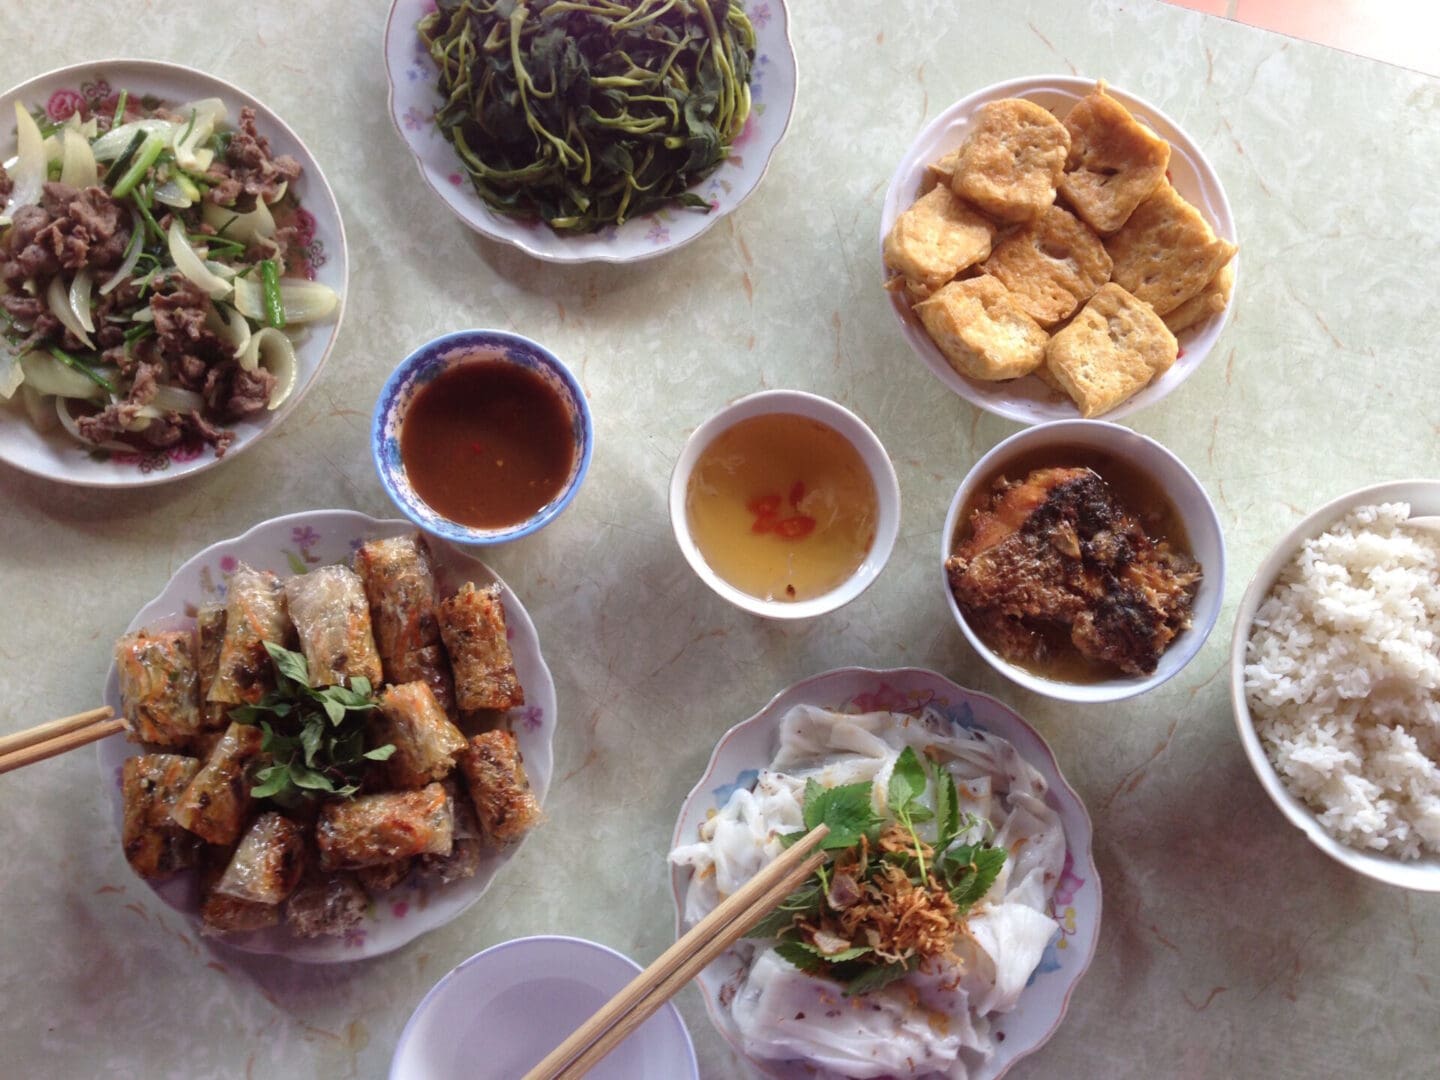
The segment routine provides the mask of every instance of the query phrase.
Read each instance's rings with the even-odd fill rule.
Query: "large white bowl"
[[[1116,424],[1093,420],[1056,421],[1026,429],[1001,442],[973,466],[958,489],[947,514],[941,537],[940,583],[952,614],[968,642],[990,666],[1018,685],[1045,696],[1078,703],[1099,703],[1125,699],[1149,691],[1173,677],[1195,657],[1213,628],[1223,601],[1226,559],[1222,531],[1211,500],[1198,479],[1176,456],[1153,439]],[[1071,683],[1043,678],[1001,658],[971,629],[953,594],[943,565],[952,552],[964,509],[974,496],[978,485],[1001,469],[1006,462],[1044,447],[1054,447],[1058,453],[1069,447],[1093,449],[1124,460],[1153,478],[1171,499],[1185,527],[1193,555],[1204,571],[1192,610],[1192,625],[1173,640],[1150,676],[1122,676],[1093,683]]]
[[[779,693],[754,716],[730,729],[718,742],[706,770],[682,805],[672,838],[671,849],[694,841],[702,824],[728,802],[735,788],[753,786],[760,770],[775,757],[781,720],[793,706],[805,704],[846,712],[892,711],[918,715],[929,707],[960,727],[981,729],[1008,740],[1048,781],[1047,803],[1058,812],[1065,834],[1067,854],[1048,912],[1058,927],[1015,1010],[993,1021],[997,1044],[994,1058],[970,1073],[970,1080],[997,1080],[1018,1060],[1042,1046],[1059,1027],[1076,986],[1091,962],[1100,935],[1101,887],[1092,852],[1092,824],[1081,799],[1066,781],[1047,742],[1014,711],[994,698],[961,687],[935,672],[911,668],[888,670],[845,668],[810,677]],[[713,1024],[734,1049],[766,1076],[778,1080],[811,1080],[815,1069],[803,1061],[781,1062],[748,1058],[729,1010],[721,1005],[732,998],[744,973],[743,958],[730,950],[696,977]],[[684,930],[684,897],[692,871],[672,866],[671,879],[678,937]]]
[[[214,543],[181,565],[159,595],[137,613],[125,632],[143,627],[174,628],[192,624],[197,606],[223,597],[230,576],[239,562],[288,576],[338,562],[348,562],[359,545],[369,539],[411,534],[416,528],[406,521],[376,519],[348,510],[316,510],[262,521],[241,536]],[[498,850],[486,848],[476,875],[447,885],[414,876],[378,898],[369,908],[363,925],[341,937],[297,938],[282,926],[215,939],[245,952],[282,955],[293,960],[322,963],[356,960],[384,954],[457,917],[482,896],[502,866],[513,856],[519,844]],[[430,541],[441,589],[453,589],[461,582],[500,583],[516,670],[527,702],[507,714],[536,797],[543,803],[552,775],[552,746],[557,720],[555,689],[533,624],[518,597],[485,564],[443,541]],[[123,760],[141,750],[117,734],[97,744],[100,770],[109,796],[118,851],[123,809],[120,781]],[[198,905],[188,873],[160,883],[146,883],[170,906],[199,926]],[[102,700],[119,715],[121,707],[116,667],[111,663]]]
[[[1290,792],[1271,761],[1255,729],[1244,687],[1246,650],[1256,612],[1284,568],[1290,563],[1304,542],[1319,535],[1357,507],[1384,503],[1409,502],[1412,516],[1440,515],[1440,480],[1415,479],[1383,483],[1359,489],[1336,498],[1304,518],[1281,538],[1257,570],[1240,602],[1234,626],[1230,660],[1231,698],[1236,727],[1247,757],[1263,788],[1284,816],[1320,850],[1349,869],[1380,882],[1422,892],[1440,892],[1440,855],[1404,861],[1387,855],[1351,847],[1324,830],[1308,806]]]
[[[40,433],[21,412],[0,408],[0,460],[33,475],[63,483],[121,489],[161,484],[211,468],[238,456],[283,422],[316,382],[336,339],[346,303],[348,260],[345,235],[337,202],[318,164],[300,138],[277,115],[243,89],[187,66],[152,60],[109,59],[68,66],[29,79],[0,96],[0,116],[13,117],[13,102],[46,109],[51,118],[62,118],[79,98],[96,104],[125,88],[133,97],[147,93],[174,104],[213,96],[226,103],[231,123],[236,123],[242,106],[255,108],[257,130],[268,139],[274,153],[291,155],[304,171],[292,186],[303,210],[313,217],[314,235],[306,254],[315,280],[332,288],[341,299],[333,318],[313,325],[308,335],[296,345],[297,379],[293,392],[277,410],[225,425],[237,434],[223,458],[216,458],[212,449],[183,446],[130,453],[90,450],[62,432]],[[8,134],[0,160],[11,156]]]
[[[642,970],[634,961],[604,946],[574,937],[538,936],[504,942],[471,957],[446,974],[427,994],[403,1029],[391,1065],[388,1080],[515,1080],[525,1074]],[[673,1002],[667,1002],[586,1074],[593,1080],[699,1080],[698,1068],[689,1034]]]
[[[985,87],[947,108],[921,132],[895,169],[883,206],[880,226],[881,282],[890,276],[883,263],[883,243],[897,217],[923,193],[927,166],[965,142],[974,113],[980,106],[996,100],[1018,97],[1030,100],[1063,117],[1072,105],[1092,91],[1097,80],[1063,75],[1025,77]],[[998,383],[971,379],[956,372],[931,340],[901,292],[891,292],[890,302],[907,342],[932,373],[951,390],[984,410],[1028,424],[1080,416],[1073,402],[1032,376]],[[1237,243],[1234,220],[1220,178],[1195,141],[1170,118],[1151,105],[1121,89],[1107,86],[1107,92],[1172,146],[1168,175],[1177,191],[1200,211],[1220,237]],[[1192,374],[1211,351],[1227,323],[1239,290],[1239,256],[1233,263],[1237,278],[1225,310],[1179,335],[1181,355],[1169,370],[1122,404],[1104,415],[1114,421],[1160,400]]]
[[[900,521],[900,490],[892,462],[877,436],[858,416],[829,399],[802,391],[770,390],[749,395],[727,405],[695,429],[683,448],[672,473],[669,491],[669,509],[672,527],[682,552],[696,574],[720,596],[751,614],[782,620],[810,618],[836,609],[858,597],[879,575],[892,552]],[[819,421],[833,428],[855,448],[869,471],[877,495],[877,517],[874,540],[865,558],[846,581],[820,596],[798,602],[762,599],[736,588],[712,569],[692,536],[686,504],[689,481],[699,457],[715,438],[735,424],[759,415],[795,414]]]
[[[759,185],[790,122],[796,94],[797,72],[794,50],[789,35],[789,16],[784,0],[744,0],[756,34],[756,57],[751,80],[752,112],[725,162],[690,190],[711,202],[709,213],[678,207],[662,209],[589,234],[561,235],[542,222],[519,219],[494,212],[471,186],[454,147],[439,132],[432,118],[442,100],[438,91],[436,70],[415,29],[421,17],[434,9],[434,0],[393,0],[384,36],[384,60],[389,89],[389,110],[397,131],[414,156],[424,182],[465,225],[482,235],[513,246],[538,259],[555,263],[638,262],[672,251],[694,241],[745,201]]]

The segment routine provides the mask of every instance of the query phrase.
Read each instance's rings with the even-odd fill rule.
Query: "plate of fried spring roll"
[[[126,861],[169,905],[192,918],[202,934],[241,949],[319,963],[358,959],[393,950],[460,914],[480,897],[529,830],[538,825],[551,774],[556,712],[554,686],[531,621],[518,599],[484,564],[442,542],[427,542],[407,523],[330,509],[275,518],[208,548],[184,564],[117,642],[104,700],[127,721],[128,732],[98,744]],[[316,719],[308,733],[298,727],[303,699]]]

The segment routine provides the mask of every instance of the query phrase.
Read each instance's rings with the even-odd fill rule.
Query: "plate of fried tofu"
[[[1116,419],[1157,401],[1184,381],[1212,350],[1230,317],[1238,263],[1235,224],[1219,177],[1196,143],[1166,115],[1131,94],[1091,79],[1069,76],[1036,76],[988,86],[945,110],[922,131],[897,167],[883,205],[880,236],[883,282],[906,339],[934,374],[953,391],[987,411],[1029,424],[1078,417]]]
[[[100,763],[126,862],[168,905],[186,915],[201,935],[242,950],[310,962],[354,960],[384,954],[449,921],[475,903],[530,830],[539,824],[551,775],[557,699],[533,624],[517,596],[481,562],[444,542],[428,541],[404,521],[380,521],[352,511],[326,510],[279,517],[209,547],[185,563],[119,638],[103,699],[126,721],[127,731],[98,743]]]

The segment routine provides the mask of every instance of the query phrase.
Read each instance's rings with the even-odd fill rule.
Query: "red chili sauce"
[[[541,377],[524,368],[501,362],[478,360],[450,368],[417,393],[406,416],[401,437],[401,457],[415,492],[440,515],[473,528],[504,528],[524,521],[560,495],[575,458],[571,422],[562,399]]]

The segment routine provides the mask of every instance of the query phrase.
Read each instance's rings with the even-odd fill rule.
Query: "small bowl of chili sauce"
[[[593,425],[585,397],[569,368],[546,349],[525,337],[495,330],[464,330],[433,339],[410,354],[388,378],[377,401],[372,426],[372,452],[381,484],[405,516],[428,532],[460,544],[498,544],[531,534],[556,517],[572,500],[588,469],[593,450]]]

